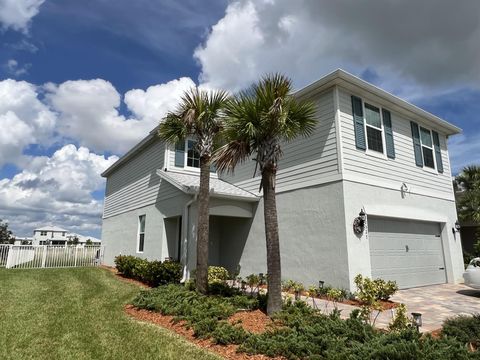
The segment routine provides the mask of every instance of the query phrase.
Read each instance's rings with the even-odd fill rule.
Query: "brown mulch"
[[[144,283],[137,280],[125,277],[121,274],[119,273],[115,267],[105,266],[107,265],[101,265],[100,267],[107,270],[108,271],[112,272],[114,275],[120,279],[125,282],[131,283],[144,288],[151,288],[151,287]]]
[[[156,324],[175,332],[189,341],[209,351],[211,351],[229,360],[286,360],[282,357],[277,357],[273,358],[263,355],[250,355],[243,353],[237,353],[238,345],[221,345],[215,344],[209,339],[200,339],[194,337],[192,329],[186,329],[185,322],[181,321],[176,323],[173,322],[173,316],[168,316],[155,312],[136,308],[132,305],[125,305],[125,312],[132,317],[138,320]]]
[[[268,327],[272,325],[272,321],[266,314],[259,310],[253,311],[242,311],[236,313],[227,320],[233,325],[237,324],[241,325],[243,329],[249,332],[258,334],[265,332]]]

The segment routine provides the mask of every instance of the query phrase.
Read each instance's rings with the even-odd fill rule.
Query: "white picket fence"
[[[53,268],[76,267],[98,266],[103,263],[104,247],[95,245],[91,246],[73,246],[51,245],[0,245],[0,267],[4,267],[8,269],[15,268]]]

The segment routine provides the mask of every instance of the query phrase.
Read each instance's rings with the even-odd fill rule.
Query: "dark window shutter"
[[[419,126],[415,122],[411,122],[411,126],[412,134],[414,149],[414,153],[416,165],[420,167],[423,167],[423,159],[421,146],[420,139]]]
[[[355,96],[351,96],[352,104],[352,111],[354,123],[355,140],[356,146],[359,149],[366,150],[366,142],[365,137],[364,120],[363,115],[362,100]]]
[[[185,157],[185,142],[178,142],[175,146],[175,166],[178,167],[184,167]]]
[[[385,133],[386,151],[388,157],[394,159],[395,157],[395,153],[394,142],[392,126],[391,115],[389,111],[384,109],[382,109],[383,120],[383,124]]]
[[[441,151],[440,146],[439,135],[437,132],[433,131],[432,130],[433,139],[435,154],[436,159],[437,169],[439,173],[443,173],[443,165]]]

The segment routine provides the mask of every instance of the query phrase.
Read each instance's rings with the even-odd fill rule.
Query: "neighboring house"
[[[46,226],[33,230],[33,236],[32,245],[67,245],[68,241],[73,240],[76,236],[79,240],[79,244],[85,244],[89,238],[94,244],[99,244],[102,242],[100,240],[92,237],[87,237],[79,234],[71,233],[67,230],[54,226]]]
[[[54,226],[46,226],[33,230],[33,238],[32,245],[65,245],[68,239],[67,238],[68,231],[64,229]]]
[[[298,139],[283,145],[284,158],[280,161],[276,187],[282,262],[282,278],[301,281],[307,285],[316,284],[320,281],[353,290],[353,279],[358,274],[396,280],[402,288],[461,281],[464,269],[460,236],[453,230],[457,217],[446,138],[460,132],[459,128],[344,71],[338,70],[295,93],[296,97],[314,101],[318,107],[318,125],[311,137]],[[102,239],[105,246],[105,262],[111,266],[116,255],[129,254],[151,259],[175,258],[183,262],[187,278],[196,265],[196,244],[197,194],[199,182],[198,155],[193,151],[191,139],[174,147],[161,143],[155,130],[102,174],[107,180],[103,220]],[[212,175],[210,214],[210,265],[222,265],[232,272],[239,270],[242,276],[266,271],[266,252],[263,217],[263,203],[259,189],[260,174],[253,178],[255,163],[251,161],[237,166],[234,174]],[[361,234],[354,233],[353,224],[363,208],[366,215],[365,229]]]

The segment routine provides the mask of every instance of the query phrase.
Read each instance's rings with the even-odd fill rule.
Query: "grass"
[[[215,360],[220,358],[189,343],[180,337],[160,327],[136,321],[126,316],[123,311],[123,306],[132,300],[139,290],[137,286],[122,281],[106,270],[99,268],[73,268],[71,269],[0,269],[0,359],[184,359]]]

